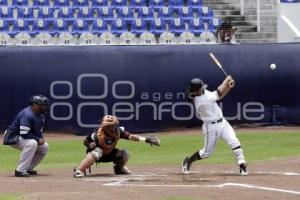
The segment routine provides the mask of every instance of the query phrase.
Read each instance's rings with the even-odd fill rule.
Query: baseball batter
[[[87,136],[84,143],[87,148],[87,154],[86,156],[78,167],[74,169],[74,177],[79,178],[83,177],[85,170],[96,162],[112,162],[116,165],[113,166],[115,175],[120,175],[129,174],[130,172],[126,166],[125,166],[129,159],[129,152],[125,150],[121,150],[116,148],[119,139],[125,139],[135,141],[143,141],[152,145],[160,146],[160,139],[154,136],[150,137],[144,137],[132,134],[126,131],[124,127],[119,127],[119,121],[116,116],[109,115],[105,115],[101,121],[100,127],[97,132],[95,132]]]
[[[197,78],[192,79],[189,84],[188,89],[188,96],[189,100],[193,101],[196,109],[197,114],[203,122],[202,128],[204,136],[204,146],[201,150],[197,151],[192,155],[184,159],[182,165],[182,172],[187,175],[190,171],[190,168],[193,162],[199,160],[207,158],[212,154],[220,137],[224,139],[227,144],[229,145],[232,150],[240,169],[240,175],[244,176],[248,175],[246,162],[240,142],[237,137],[233,129],[223,116],[223,114],[216,101],[220,100],[225,97],[230,90],[235,86],[235,82],[231,76],[227,76],[221,85],[213,92],[206,90],[207,86],[201,79]]]

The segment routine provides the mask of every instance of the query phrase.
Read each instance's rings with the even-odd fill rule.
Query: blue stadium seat
[[[130,3],[130,7],[135,8],[133,9],[138,9],[142,7],[146,7],[147,5],[145,0],[131,0]]]
[[[93,0],[92,3],[92,7],[107,7],[108,5],[108,0]]]
[[[98,13],[98,18],[101,18],[108,23],[112,23],[114,19],[113,10],[109,7],[102,7],[97,9]]]
[[[79,9],[81,7],[88,7],[89,5],[89,1],[87,0],[73,0],[73,8]]]
[[[168,6],[171,7],[176,11],[177,11],[184,6],[184,1],[182,0],[169,0],[168,2]]]
[[[193,12],[192,7],[181,7],[178,11],[178,17],[179,17],[185,21],[185,22],[189,22],[193,17]]]
[[[74,12],[73,8],[69,7],[61,7],[58,12],[58,18],[60,18],[65,19],[63,20],[69,23],[69,24],[73,23],[75,19],[74,18]]]
[[[147,22],[149,22],[153,20],[154,19],[154,15],[153,10],[148,7],[140,7],[142,8],[138,8],[137,11],[137,18],[141,18],[145,20]]]
[[[122,7],[127,6],[127,0],[112,0],[111,2],[111,6],[114,10],[115,9],[119,7]]]
[[[99,18],[99,19],[94,20],[93,24],[92,25],[92,34],[100,36],[102,33],[107,32],[109,31],[107,23],[103,20]]]
[[[16,8],[22,6],[28,6],[28,0],[12,0],[12,7]]]
[[[33,26],[32,31],[30,34],[31,36],[35,36],[39,34],[40,33],[45,32],[49,32],[49,25],[47,21],[43,19],[38,19],[34,22]]]
[[[124,21],[120,18],[119,18],[115,20],[114,20],[111,27],[111,31],[114,35],[119,36],[124,32],[128,31],[126,22]]]
[[[81,7],[79,10],[78,14],[78,18],[79,18],[83,19],[89,23],[92,23],[94,20],[94,12],[92,8],[86,7]]]
[[[51,29],[50,34],[53,36],[57,36],[61,33],[64,32],[68,32],[68,26],[67,22],[62,19],[58,19],[54,21],[52,31]]]
[[[149,0],[149,7],[154,9],[154,11],[158,11],[160,8],[164,6],[164,0]]]
[[[162,33],[166,31],[166,24],[165,20],[159,18],[155,18],[155,19],[151,21],[150,26],[150,32],[154,34],[155,36],[159,36]]]
[[[3,6],[8,6],[8,1],[6,0],[0,0],[0,5]]]
[[[189,32],[193,33],[196,36],[201,36],[199,35],[205,31],[205,25],[203,21],[202,22],[200,18],[193,18],[189,23],[188,25],[189,29],[188,27]]]
[[[53,4],[54,8],[59,9],[61,7],[69,7],[70,5],[70,1],[68,0],[54,0],[54,6]]]
[[[0,19],[6,20],[9,24],[13,24],[15,20],[13,18],[13,9],[12,7],[2,6],[0,8]]]
[[[119,7],[116,9],[117,17],[118,18],[122,18],[127,24],[127,25],[132,23],[132,22],[134,18],[133,12],[131,8],[132,7]]]
[[[215,33],[218,27],[222,24],[222,20],[221,20],[217,18],[212,18],[214,19],[209,20],[208,25],[207,27],[208,31]]]
[[[3,19],[0,19],[0,32],[8,33],[9,31],[9,25],[7,21]]]
[[[89,32],[89,29],[88,22],[82,19],[77,19],[73,22],[72,29],[72,35],[76,35],[78,36],[85,32]]]
[[[138,18],[134,20],[133,21],[131,25],[131,32],[135,34],[136,36],[140,36],[143,33],[147,31],[148,31],[147,28],[146,22],[142,19]]]
[[[26,20],[22,19],[19,19],[15,20],[15,21],[13,25],[12,31],[9,34],[12,36],[14,36],[19,33],[22,32],[28,33],[31,32],[29,28],[29,24]]]
[[[45,6],[49,7],[50,5],[50,1],[48,0],[34,0],[33,3],[33,7],[40,7]]]
[[[157,17],[162,19],[167,22],[170,22],[174,17],[174,11],[172,7],[161,7],[158,12],[158,16]]]
[[[31,25],[34,22],[33,9],[32,7],[19,7],[18,10],[18,18],[22,19],[22,18],[27,20],[27,23],[28,21]]]
[[[48,21],[48,22],[53,21],[54,15],[54,9],[50,7],[40,7],[38,11],[38,18],[41,18]]]
[[[196,11],[200,10],[198,9],[201,8],[203,4],[202,0],[187,0],[187,6],[192,8],[194,12],[195,11]]]
[[[175,36],[180,36],[181,33],[185,32],[185,25],[184,21],[180,18],[173,18],[170,23],[170,32],[175,34]]]
[[[203,20],[207,22],[212,19],[213,19],[213,17],[214,15],[212,10],[205,6],[202,6],[202,8],[199,8],[199,17]]]

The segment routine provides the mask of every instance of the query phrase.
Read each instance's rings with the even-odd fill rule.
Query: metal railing
[[[257,24],[257,32],[260,32],[261,30],[261,2],[260,0],[256,0],[256,8]],[[245,15],[245,0],[240,0],[240,9],[241,15]]]

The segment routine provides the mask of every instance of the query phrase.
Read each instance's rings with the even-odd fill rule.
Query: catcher
[[[102,118],[101,122],[100,127],[97,132],[94,132],[87,136],[85,140],[84,139],[84,144],[87,148],[87,155],[82,161],[80,165],[74,169],[74,177],[79,178],[83,177],[85,170],[96,162],[113,162],[115,167],[113,167],[115,175],[123,175],[130,174],[130,172],[126,166],[125,166],[128,161],[130,156],[128,151],[124,150],[117,149],[116,146],[120,138],[121,139],[125,139],[140,142],[138,141],[142,141],[148,143],[152,146],[153,145],[160,146],[160,142],[159,138],[154,136],[150,137],[143,137],[136,135],[128,133],[124,128],[119,126],[119,121],[116,116],[107,115]]]

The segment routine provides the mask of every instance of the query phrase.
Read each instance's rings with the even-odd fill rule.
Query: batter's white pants
[[[18,143],[14,145],[9,145],[16,149],[18,149],[22,151],[20,157],[16,170],[20,172],[26,172],[27,170],[31,170],[35,168],[43,159],[47,153],[48,151],[48,143],[45,142],[43,145],[38,145],[37,141],[33,139],[24,139],[21,137],[19,137],[19,141]]]
[[[213,152],[220,137],[225,140],[225,142],[229,145],[232,150],[238,164],[246,163],[245,162],[245,160],[242,148],[240,146],[240,142],[231,126],[227,121],[227,120],[223,119],[223,121],[218,123],[213,124],[209,123],[204,123],[202,127],[203,132],[204,136],[204,144],[203,148],[199,152],[200,157],[203,159],[210,157],[210,156]]]

